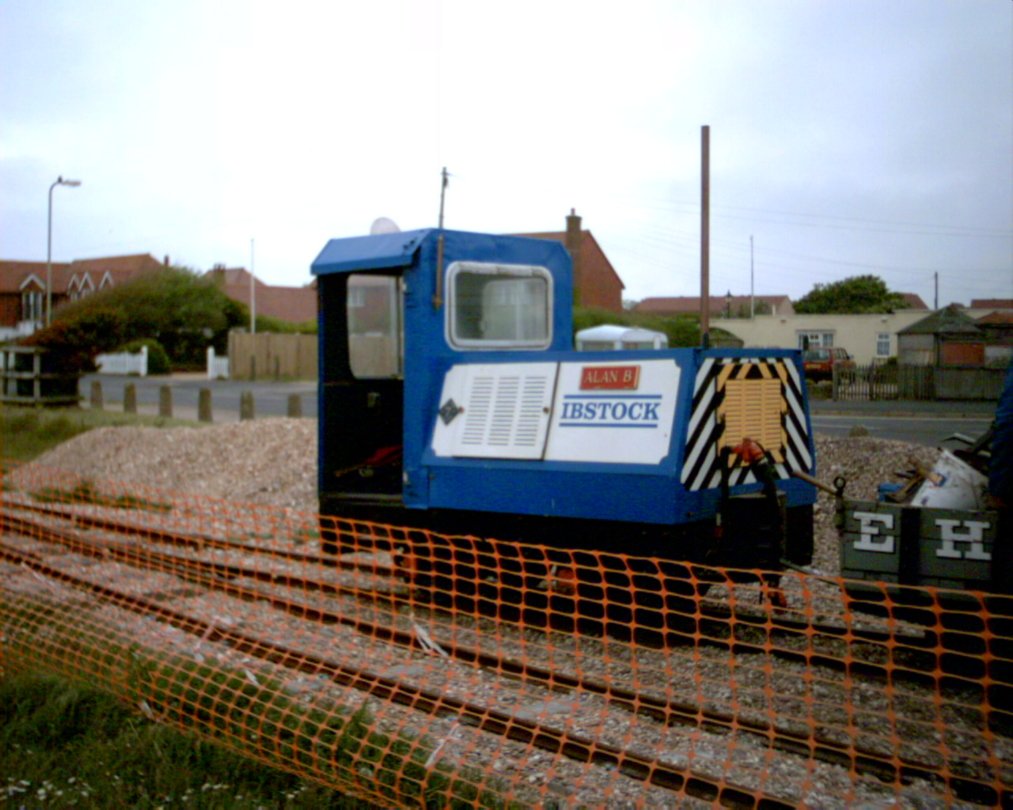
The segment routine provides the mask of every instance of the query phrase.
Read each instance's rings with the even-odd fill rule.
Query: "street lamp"
[[[61,185],[72,187],[77,187],[81,185],[81,180],[64,179],[61,175],[57,180],[52,183],[49,189],[48,202],[47,254],[46,297],[46,327],[51,323],[52,299],[51,245],[52,229],[52,209],[53,191],[56,186]]]

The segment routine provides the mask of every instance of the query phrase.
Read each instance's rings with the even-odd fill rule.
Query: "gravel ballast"
[[[35,464],[67,471],[97,481],[131,482],[176,493],[190,493],[232,501],[274,505],[309,514],[317,510],[317,422],[311,419],[272,418],[201,427],[157,428],[110,427],[93,430],[70,440],[39,458]],[[847,479],[846,495],[858,498],[875,498],[878,483],[897,479],[896,474],[910,469],[915,462],[930,469],[940,452],[934,448],[869,437],[832,438],[816,436],[818,478],[829,484],[839,475]],[[833,526],[833,496],[821,493],[815,509],[815,569],[830,576],[838,573],[838,538]]]

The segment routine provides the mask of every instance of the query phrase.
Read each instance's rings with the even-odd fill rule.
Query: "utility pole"
[[[754,246],[753,237],[751,234],[750,239],[750,317],[752,320],[755,316],[754,293]]]
[[[701,254],[700,258],[701,266],[701,319],[700,324],[702,344],[705,349],[710,345],[709,329],[709,199],[710,195],[709,172],[709,125],[704,125],[701,129]]]
[[[939,307],[938,302],[938,272],[934,272],[934,310],[938,310]]]
[[[255,321],[256,312],[255,293],[254,256],[254,238],[251,238],[250,243],[250,330],[251,334],[256,334]]]

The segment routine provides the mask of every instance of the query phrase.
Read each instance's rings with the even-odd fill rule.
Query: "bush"
[[[51,369],[58,372],[86,372],[95,370],[94,359],[97,354],[109,351],[122,342],[127,325],[127,320],[120,310],[109,307],[95,307],[73,320],[60,320],[22,340],[21,345],[41,346],[49,352],[52,364]]]
[[[154,375],[168,374],[172,371],[168,355],[158,341],[148,338],[132,341],[119,348],[116,352],[139,353],[142,347],[147,347],[148,353],[148,375]]]

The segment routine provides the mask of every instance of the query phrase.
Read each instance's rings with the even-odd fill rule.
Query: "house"
[[[42,325],[46,318],[47,281],[51,281],[51,303],[54,311],[65,302],[77,300],[98,291],[121,283],[134,276],[156,270],[168,265],[168,256],[162,263],[149,254],[130,255],[88,259],[78,259],[68,263],[55,262],[47,266],[46,262],[0,260],[0,340],[8,340],[29,335]]]
[[[205,275],[218,283],[229,298],[250,308],[258,315],[264,315],[291,323],[301,323],[315,320],[317,315],[317,300],[315,284],[299,287],[275,286],[266,284],[257,278],[244,268],[227,268],[223,265],[217,265]]]
[[[562,232],[547,232],[520,234],[516,235],[562,242],[570,254],[573,264],[574,306],[602,309],[618,313],[622,312],[622,292],[625,287],[616,271],[590,230],[581,229],[581,219],[572,208],[566,219],[566,230]]]
[[[924,311],[911,309],[887,313],[865,314],[797,314],[781,316],[758,315],[754,318],[730,318],[712,322],[741,339],[746,347],[802,348],[806,344],[812,347],[844,347],[860,365],[883,361],[897,354],[897,332],[924,317]]]
[[[969,308],[973,310],[1008,310],[1013,311],[1013,299],[972,299]]]

